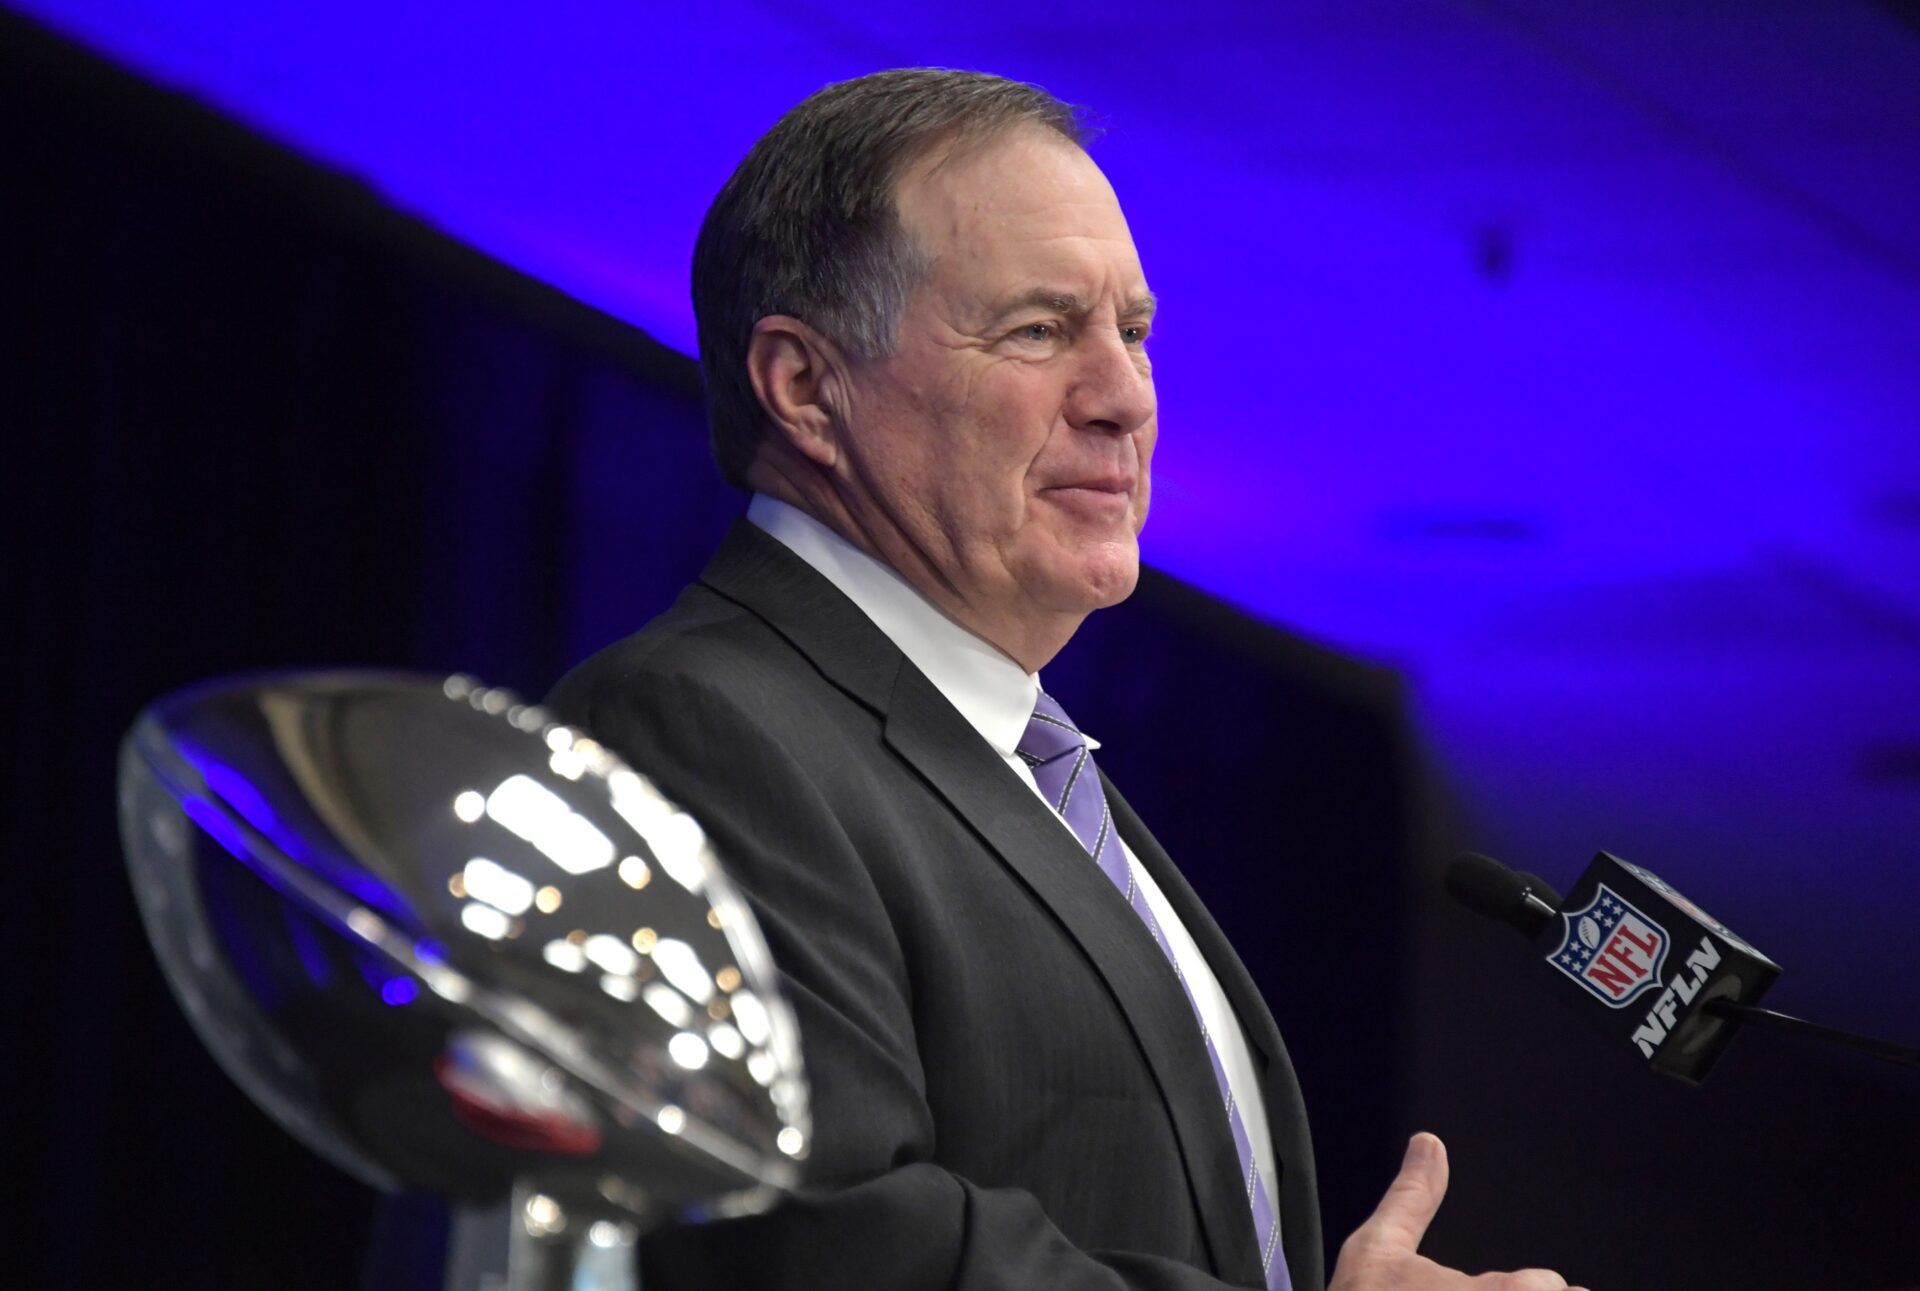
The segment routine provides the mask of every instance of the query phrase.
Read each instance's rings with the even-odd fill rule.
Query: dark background
[[[112,807],[115,744],[145,701],[186,682],[244,669],[362,663],[463,671],[537,695],[582,655],[643,623],[693,574],[743,503],[708,466],[695,369],[685,357],[390,212],[369,193],[0,15],[0,410],[9,464],[4,557],[10,635],[19,642],[6,747],[8,834],[0,1056],[12,1276],[25,1286],[353,1286],[374,1221],[374,1198],[283,1135],[216,1069],[166,992],[140,930],[119,856]],[[1548,1263],[1599,1289],[1920,1286],[1920,1080],[1750,1036],[1703,1092],[1663,1083],[1607,1052],[1518,979],[1522,947],[1436,903],[1437,864],[1484,823],[1422,759],[1394,676],[1333,654],[1156,574],[1133,600],[1094,619],[1047,674],[1050,689],[1095,725],[1104,763],[1188,872],[1264,987],[1300,1067],[1317,1139],[1331,1246],[1372,1207],[1411,1129],[1434,1128],[1451,1142],[1458,1186],[1426,1249],[1470,1269]],[[1248,856],[1249,801],[1282,851]],[[1193,702],[1194,677],[1237,698],[1228,710]]]

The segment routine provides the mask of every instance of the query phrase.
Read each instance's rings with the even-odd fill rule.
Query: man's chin
[[[1139,566],[1137,547],[1129,541],[1101,545],[1107,548],[1098,554],[1080,552],[1070,568],[1057,571],[1050,582],[1048,601],[1064,612],[1088,613],[1123,602],[1134,590],[1138,582]]]

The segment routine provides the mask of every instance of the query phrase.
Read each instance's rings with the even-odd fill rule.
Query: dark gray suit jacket
[[[670,1231],[647,1241],[643,1284],[653,1288],[1200,1288],[1261,1285],[1260,1261],[1238,1162],[1200,1035],[1178,979],[1126,902],[1018,777],[898,649],[830,583],[775,540],[742,520],[702,575],[659,620],[574,669],[548,700],[560,717],[588,728],[702,820],[761,921],[799,1021],[816,1125],[805,1190],[769,1215]],[[1307,1124],[1295,1078],[1273,1020],[1237,956],[1161,848],[1109,783],[1116,826],[1193,935],[1245,1027],[1264,1091],[1279,1167],[1284,1250],[1298,1291],[1321,1291],[1322,1252]]]

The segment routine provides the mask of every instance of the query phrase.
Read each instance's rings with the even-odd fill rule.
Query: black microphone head
[[[1536,876],[1517,872],[1489,857],[1476,853],[1461,853],[1450,864],[1445,876],[1445,886],[1450,895],[1474,912],[1506,922],[1530,938],[1537,936],[1561,904],[1559,894]]]
[[[1564,903],[1561,894],[1543,879],[1529,872],[1519,871],[1517,876],[1526,883],[1530,893],[1557,912],[1561,909]]]

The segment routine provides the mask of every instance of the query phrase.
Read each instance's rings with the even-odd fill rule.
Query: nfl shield
[[[1621,1008],[1658,984],[1671,941],[1664,929],[1602,882],[1585,908],[1563,911],[1564,931],[1560,946],[1548,956],[1548,962],[1612,1008]]]

